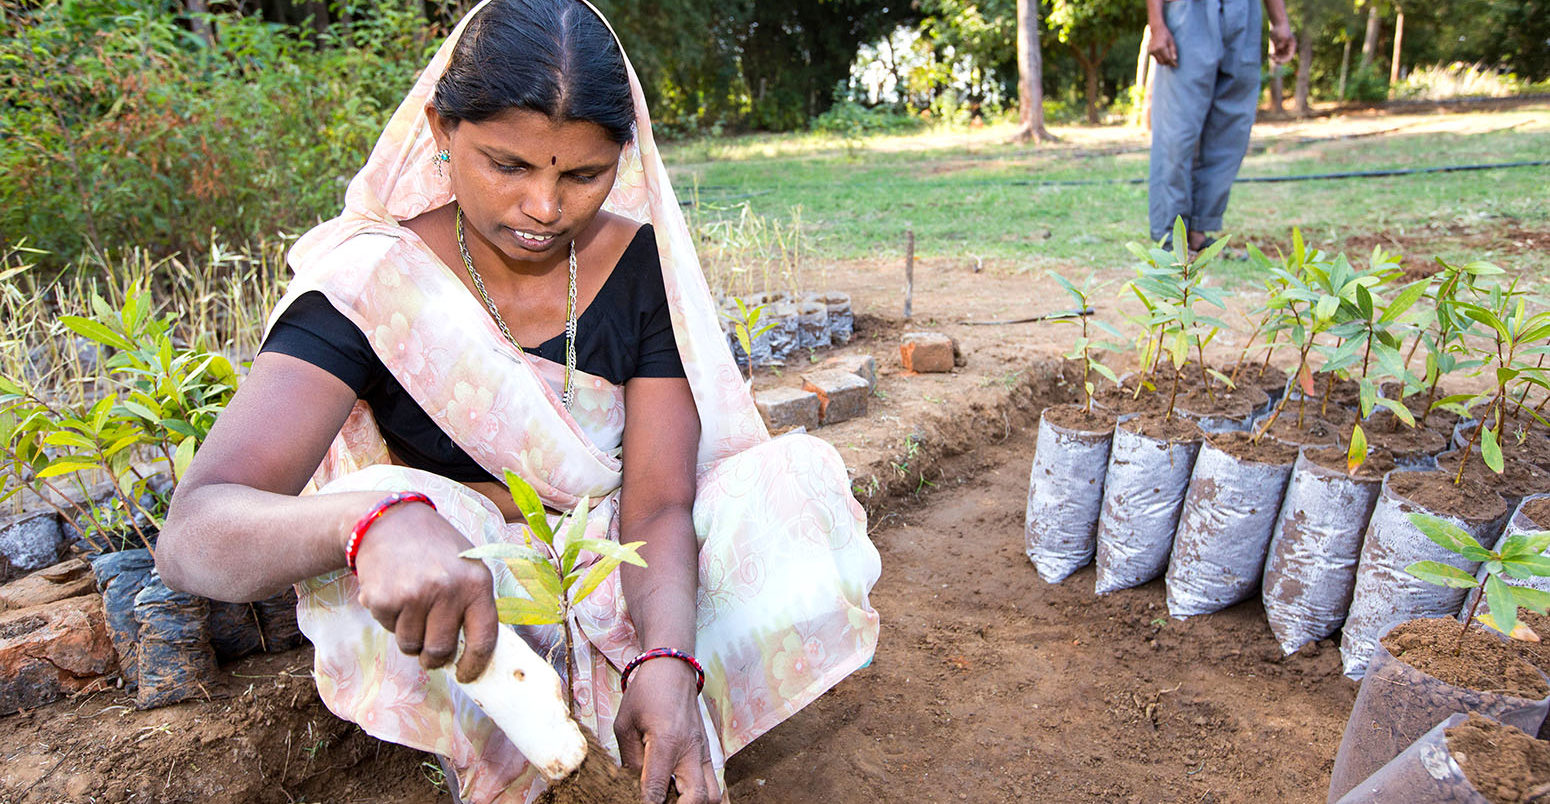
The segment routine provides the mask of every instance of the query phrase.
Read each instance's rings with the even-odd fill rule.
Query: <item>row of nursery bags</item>
[[[1467,591],[1434,586],[1408,574],[1404,567],[1421,560],[1442,561],[1474,574],[1480,566],[1434,544],[1409,521],[1409,513],[1426,510],[1412,499],[1417,489],[1443,476],[1423,470],[1346,472],[1343,448],[1298,448],[1265,439],[1256,444],[1248,432],[1202,433],[1191,423],[1148,414],[1107,429],[1076,406],[1056,406],[1043,412],[1031,471],[1026,516],[1026,550],[1042,579],[1055,584],[1096,560],[1096,593],[1103,594],[1143,584],[1165,574],[1170,615],[1181,618],[1218,611],[1250,598],[1260,589],[1270,627],[1286,654],[1344,628],[1341,647],[1346,675],[1361,678],[1380,630],[1397,619],[1457,614]],[[1441,515],[1489,546],[1502,537],[1510,507],[1492,491],[1483,492],[1494,500],[1478,518]],[[1525,516],[1515,527],[1533,529]]]

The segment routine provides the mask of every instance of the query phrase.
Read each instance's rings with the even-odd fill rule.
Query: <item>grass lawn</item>
[[[1130,261],[1124,242],[1146,237],[1147,134],[1139,129],[1112,127],[1057,127],[1061,143],[1040,147],[1007,145],[1010,128],[1002,126],[964,131],[933,131],[850,142],[808,134],[676,143],[663,148],[681,197],[700,200],[692,213],[701,225],[739,215],[738,203],[767,218],[787,220],[797,207],[809,255],[832,260],[902,255],[905,229],[915,230],[918,254],[926,258],[981,258],[994,267],[1013,270],[1120,267]],[[1239,183],[1234,190],[1226,221],[1235,241],[1251,240],[1266,247],[1288,242],[1291,226],[1300,226],[1310,242],[1366,255],[1374,239],[1414,260],[1483,258],[1540,275],[1550,272],[1550,252],[1532,244],[1550,242],[1550,166],[1483,171],[1285,183]],[[1550,152],[1550,104],[1501,111],[1398,115],[1373,114],[1259,124],[1240,178],[1542,159]]]

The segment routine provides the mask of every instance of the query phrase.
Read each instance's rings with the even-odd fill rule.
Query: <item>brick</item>
[[[63,695],[81,691],[117,668],[116,655],[107,634],[100,595],[91,594],[34,607],[0,613],[0,715],[38,706]]]
[[[875,390],[877,379],[876,361],[870,354],[857,354],[855,355],[844,355],[831,357],[820,363],[817,368],[821,370],[835,369],[842,370],[860,377],[868,383],[869,391]]]
[[[901,357],[905,370],[921,373],[939,373],[950,372],[955,365],[953,340],[945,334],[928,332],[912,332],[902,335],[900,350]]]
[[[782,431],[802,427],[812,430],[819,426],[821,408],[818,396],[814,392],[792,388],[774,388],[758,392],[755,396],[755,403],[767,426],[773,431]]]
[[[803,374],[804,389],[818,395],[821,424],[827,425],[866,415],[870,388],[864,379],[846,371],[838,369],[828,369]]]
[[[33,573],[0,587],[0,611],[28,608],[95,592],[95,580],[86,562],[77,557]]]

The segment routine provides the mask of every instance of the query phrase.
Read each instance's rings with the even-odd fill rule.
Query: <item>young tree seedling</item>
[[[749,308],[741,298],[734,298],[737,314],[721,313],[733,324],[735,336],[744,353],[747,380],[752,381],[753,369],[752,359],[753,353],[753,341],[775,327],[774,323],[758,325],[767,306],[763,303]]]
[[[1435,543],[1473,563],[1480,563],[1485,574],[1479,579],[1459,568],[1437,561],[1414,562],[1406,568],[1407,572],[1426,582],[1446,587],[1477,590],[1462,626],[1454,651],[1455,656],[1462,650],[1464,638],[1472,622],[1477,619],[1485,625],[1515,639],[1539,642],[1539,636],[1518,620],[1517,611],[1523,607],[1544,615],[1550,607],[1550,592],[1510,584],[1503,580],[1503,575],[1516,580],[1550,576],[1550,558],[1542,555],[1550,545],[1550,531],[1518,533],[1506,540],[1499,551],[1488,550],[1466,532],[1449,521],[1428,514],[1412,513],[1409,518],[1413,525]],[[1487,611],[1477,616],[1477,609],[1482,599],[1486,602]]]
[[[1117,385],[1119,381],[1115,373],[1091,354],[1092,347],[1109,348],[1109,343],[1094,343],[1089,336],[1089,315],[1082,314],[1072,318],[1055,319],[1059,322],[1080,321],[1081,334],[1064,358],[1081,361],[1083,370],[1084,410],[1091,413],[1095,386],[1090,373],[1096,372]],[[1087,311],[1090,307],[1090,298],[1111,282],[1097,282],[1094,275],[1089,274],[1079,288],[1056,272],[1049,273],[1075,301],[1077,311]],[[1093,320],[1094,325],[1117,338],[1123,337],[1114,327],[1100,320]]]

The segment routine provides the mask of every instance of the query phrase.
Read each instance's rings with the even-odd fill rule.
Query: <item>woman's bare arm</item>
[[[217,422],[176,491],[169,516],[158,542],[157,567],[168,586],[220,600],[247,601],[271,595],[288,585],[345,566],[345,544],[353,524],[384,495],[371,492],[298,496],[355,404],[355,392],[329,372],[291,356],[263,352]],[[444,666],[456,652],[459,629],[464,630],[468,645],[459,667],[460,679],[476,678],[493,650],[497,626],[490,573],[482,563],[457,557],[471,543],[428,506],[410,504],[395,506],[373,525],[359,552],[360,601],[384,627],[396,634],[399,648],[428,667]]]
[[[700,431],[697,411],[687,380],[680,378],[635,378],[627,382],[620,521],[621,540],[646,542],[640,552],[648,567],[622,566],[621,583],[631,618],[644,648],[669,647],[693,653],[695,647],[698,548],[691,515],[696,491],[695,469]],[[665,796],[670,776],[676,779],[682,802],[720,801],[699,711],[694,671],[684,662],[661,658],[640,665],[633,674],[615,728],[626,765],[641,768],[643,801],[660,801]]]

